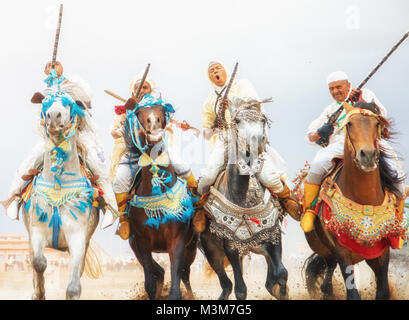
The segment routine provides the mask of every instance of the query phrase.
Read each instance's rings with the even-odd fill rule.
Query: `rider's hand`
[[[357,101],[362,101],[362,91],[359,89],[352,89],[351,92],[350,96],[350,100],[354,103],[359,102]]]
[[[228,100],[226,99],[219,98],[219,102],[220,106],[222,106],[225,110],[228,106]]]
[[[317,130],[318,135],[323,138],[329,138],[332,134],[334,130],[334,126],[332,124],[328,124],[326,123]]]

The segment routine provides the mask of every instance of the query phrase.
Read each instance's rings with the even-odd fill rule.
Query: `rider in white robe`
[[[312,203],[319,191],[320,186],[323,179],[333,165],[332,160],[337,157],[343,157],[344,149],[345,135],[339,124],[346,116],[345,108],[335,123],[333,132],[329,139],[329,142],[327,146],[319,150],[314,158],[304,186],[305,198],[304,208],[305,212],[304,216],[301,222],[301,226],[305,232],[311,231],[313,227],[313,223],[315,216],[311,210]],[[335,100],[326,107],[320,116],[309,125],[306,138],[309,143],[314,145],[318,137],[317,130],[323,126],[327,121],[329,116],[333,114],[341,105],[342,101]],[[395,152],[386,140],[381,139],[379,144],[387,153],[389,157],[385,159],[393,170],[398,173],[399,177],[403,177],[404,175],[401,165]],[[352,87],[345,72],[339,71],[331,73],[328,77],[327,82],[330,88],[339,82],[341,86],[345,80],[346,90],[348,90],[348,98],[352,93]],[[387,117],[387,112],[384,106],[377,98],[373,92],[368,89],[364,88],[361,91],[361,100],[368,102],[374,102],[379,108],[381,115]],[[403,182],[396,186],[404,196],[405,191]]]
[[[226,165],[224,140],[218,133],[218,129],[214,129],[214,124],[218,111],[222,104],[222,98],[230,79],[228,72],[222,63],[218,61],[213,61],[208,64],[207,75],[214,89],[209,95],[202,109],[202,120],[203,134],[206,140],[210,140],[211,149],[211,153],[207,162],[207,166],[200,171],[201,177],[198,183],[198,193],[205,194],[214,183],[217,177]],[[262,170],[256,175],[260,182],[273,193],[277,194],[281,194],[287,199],[290,195],[289,188],[285,185],[286,173],[285,175],[286,165],[283,159],[274,148],[267,144]],[[249,80],[239,79],[234,79],[228,95],[228,100],[231,101],[235,98],[239,98],[243,100],[253,99],[259,101],[258,95],[253,85]],[[215,72],[216,78],[212,79],[211,73],[214,67],[219,68],[219,72]],[[226,122],[230,122],[231,116],[227,108],[225,114]],[[290,209],[289,213],[296,219],[296,212],[295,208]],[[221,82],[218,78],[222,78]],[[215,83],[219,80],[219,84]],[[223,77],[225,78],[224,84]],[[262,112],[264,113],[263,107]]]
[[[91,96],[85,82],[78,76],[72,76],[69,81],[62,74],[63,69],[61,65],[58,61],[55,68],[56,73],[50,71],[50,63],[47,64],[45,72],[48,76],[46,80],[47,86],[43,94],[57,90],[65,91],[75,101],[81,101],[85,107],[85,126],[79,130],[78,139],[78,144],[86,150],[86,164],[93,174],[99,178],[96,181],[97,186],[103,190],[103,198],[107,205],[103,210],[105,211],[104,219],[100,228],[105,228],[113,224],[117,211],[117,206],[111,183],[108,176],[108,170],[105,161],[104,153],[95,124],[90,113],[91,103]],[[39,130],[41,138],[38,142],[32,149],[28,157],[20,165],[13,179],[9,192],[9,199],[6,203],[6,213],[13,220],[18,218],[18,213],[21,200],[21,194],[27,182],[21,178],[32,169],[41,169],[43,163],[45,146],[44,133],[39,122]],[[54,78],[49,74],[55,74]]]

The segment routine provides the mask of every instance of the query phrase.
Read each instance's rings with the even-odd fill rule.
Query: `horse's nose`
[[[376,150],[374,149],[361,149],[360,154],[360,156],[362,164],[369,166],[373,165],[375,161],[376,157]]]

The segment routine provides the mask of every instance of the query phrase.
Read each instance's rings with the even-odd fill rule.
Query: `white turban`
[[[129,93],[131,97],[134,93],[135,89],[135,84],[141,81],[145,70],[141,72],[130,82]],[[151,93],[152,97],[155,93],[156,85],[154,81],[149,77],[147,76],[145,80],[145,82],[149,83],[151,87],[152,92]]]
[[[209,62],[207,70],[207,75],[211,83],[216,90],[220,90],[224,87],[220,87],[213,83],[209,76],[209,70],[211,67],[212,66],[216,64],[220,64],[225,70],[226,74],[226,81],[225,85],[227,85],[230,79],[230,74],[228,70],[222,62],[215,60]]]
[[[333,82],[338,81],[345,80],[349,82],[348,76],[345,72],[341,71],[337,71],[329,74],[327,78],[327,84],[329,84]]]

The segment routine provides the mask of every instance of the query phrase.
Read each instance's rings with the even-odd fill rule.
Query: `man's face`
[[[334,99],[338,102],[342,102],[347,98],[351,83],[346,80],[339,80],[341,81],[336,81],[332,82],[328,85],[330,93]]]
[[[54,69],[57,73],[58,77],[60,77],[63,73],[63,68],[60,62],[56,61],[54,68]],[[52,62],[48,62],[46,66],[45,71],[44,71],[47,76],[49,75],[51,68],[51,66]]]
[[[225,85],[227,75],[225,70],[221,64],[214,64],[209,68],[208,73],[210,80],[216,85],[220,87]]]
[[[150,94],[152,90],[151,85],[147,82],[145,81],[141,89],[139,97],[141,98],[142,97],[146,94]],[[134,87],[134,94],[136,94],[136,90],[137,91],[140,84],[140,81],[136,83]]]

